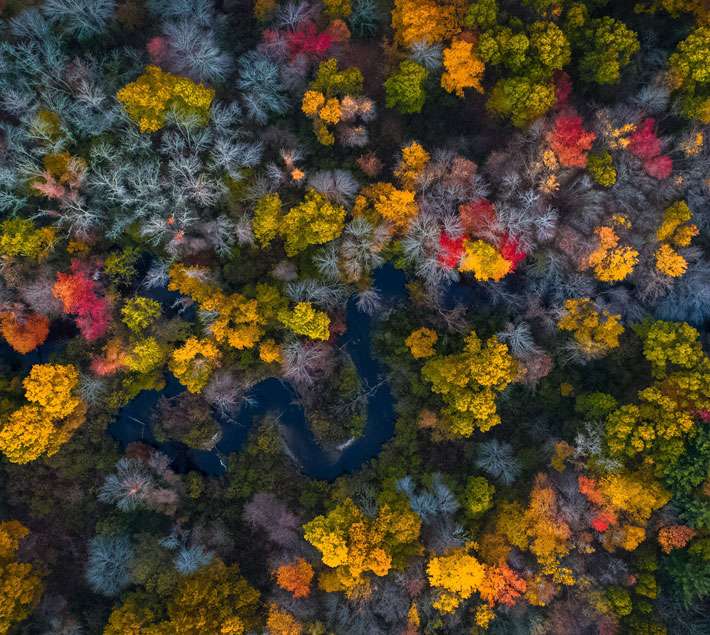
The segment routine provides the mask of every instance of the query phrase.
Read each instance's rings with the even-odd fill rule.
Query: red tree
[[[555,153],[562,167],[586,167],[587,161],[587,153],[591,148],[596,136],[595,132],[584,130],[582,118],[572,111],[565,114],[558,115],[555,119],[553,129],[548,137],[551,148]]]
[[[108,301],[97,293],[98,285],[90,276],[87,267],[76,259],[71,262],[71,273],[68,274],[57,272],[57,280],[53,288],[53,295],[61,300],[65,312],[76,315],[76,323],[84,339],[92,341],[102,337],[107,331],[110,321],[110,313]]]

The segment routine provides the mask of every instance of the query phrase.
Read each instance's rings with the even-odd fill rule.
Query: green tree
[[[621,69],[627,65],[640,48],[639,42],[636,33],[628,28],[624,23],[608,16],[588,21],[579,33],[578,40],[581,55],[579,63],[581,73],[587,80],[602,84],[612,84],[619,82]]]
[[[544,114],[554,105],[556,97],[554,85],[550,83],[539,83],[528,77],[513,77],[506,79],[502,79],[497,82],[491,91],[489,99],[486,105],[488,110],[496,114],[509,117],[514,125],[518,127],[525,127],[533,121]]]
[[[422,65],[410,60],[405,60],[400,63],[398,71],[387,79],[384,84],[386,96],[386,108],[396,108],[401,114],[410,114],[420,112],[424,104],[426,96],[423,83],[427,76],[427,71]]]

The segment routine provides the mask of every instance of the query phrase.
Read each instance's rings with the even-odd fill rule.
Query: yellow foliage
[[[282,360],[282,356],[280,347],[274,340],[268,339],[263,341],[262,341],[259,347],[259,356],[260,360],[266,363],[280,363]]]
[[[416,359],[420,359],[433,356],[435,353],[433,346],[437,342],[438,338],[437,332],[424,326],[411,332],[405,341],[406,346],[408,347],[412,356]]]
[[[691,238],[698,234],[698,230],[696,226],[688,223],[692,217],[692,213],[685,201],[678,201],[664,210],[663,220],[661,225],[656,232],[656,236],[659,241],[670,241],[676,246],[680,247],[689,246]]]
[[[279,312],[278,317],[279,321],[295,333],[299,335],[303,335],[315,340],[327,340],[330,336],[330,319],[325,312],[316,310],[310,302],[298,302],[292,311],[285,309]]]
[[[657,480],[650,476],[647,472],[637,471],[622,473],[611,473],[604,476],[599,482],[599,488],[609,505],[616,511],[625,513],[631,522],[644,526],[654,511],[664,506],[670,499],[670,495]]]
[[[448,92],[453,92],[459,97],[463,97],[465,88],[473,88],[480,93],[484,93],[481,81],[485,68],[484,63],[473,53],[473,43],[463,40],[455,40],[450,46],[443,51],[443,65],[445,70],[441,77],[441,86]]]
[[[581,298],[565,300],[565,311],[558,323],[560,330],[573,332],[575,340],[583,352],[590,357],[599,356],[614,348],[619,347],[619,337],[624,331],[619,314],[611,314],[605,310],[598,310],[590,298]]]
[[[518,365],[509,353],[507,345],[492,337],[483,345],[474,330],[465,339],[465,348],[462,353],[445,356],[437,356],[427,361],[422,368],[422,377],[432,385],[432,391],[440,395],[445,404],[436,432],[443,438],[470,437],[475,428],[486,431],[500,422],[495,401],[495,393],[503,391],[519,373]]]
[[[303,631],[302,625],[292,614],[280,609],[275,603],[270,603],[269,608],[266,625],[268,635],[300,635]]]
[[[207,384],[214,369],[219,365],[220,353],[217,347],[210,340],[191,337],[186,341],[182,347],[175,349],[172,353],[169,368],[178,380],[192,393],[199,393]]]
[[[484,579],[485,570],[482,564],[474,557],[468,554],[465,549],[457,549],[445,556],[431,558],[427,565],[427,575],[431,586],[437,590],[439,594],[433,606],[443,613],[448,613],[454,611],[462,601],[467,600],[474,592],[478,591]]]
[[[512,270],[512,263],[503,257],[493,245],[481,240],[472,241],[466,240],[464,243],[464,255],[459,266],[460,272],[473,272],[476,279],[480,281],[485,281],[492,280],[497,282],[507,275]]]
[[[23,381],[27,401],[38,404],[47,417],[53,420],[64,418],[69,415],[80,405],[81,401],[72,392],[78,385],[79,373],[73,365],[46,364],[38,364],[33,366],[29,374]]]
[[[630,247],[618,247],[619,238],[613,228],[607,226],[603,226],[595,229],[599,243],[597,248],[590,254],[587,260],[588,266],[592,267],[598,280],[606,282],[620,281],[625,279],[633,270],[638,261],[638,252]]]
[[[277,192],[263,195],[256,203],[252,225],[254,236],[261,247],[266,247],[277,235],[281,218],[281,200]]]
[[[307,116],[312,118],[316,116],[325,103],[325,97],[320,91],[307,90],[303,96],[301,109]]]
[[[413,142],[402,149],[402,157],[394,171],[394,175],[400,182],[405,189],[410,189],[414,187],[418,178],[421,174],[431,158],[429,154],[418,142]]]
[[[303,202],[293,207],[284,215],[280,230],[280,235],[285,241],[285,248],[287,255],[293,256],[312,245],[324,244],[338,237],[343,232],[346,211],[343,207],[330,202],[325,196],[313,189],[308,189]]]
[[[318,114],[321,120],[328,124],[335,125],[341,120],[341,110],[340,103],[337,98],[332,97],[328,99],[320,110]]]
[[[21,542],[30,532],[20,522],[12,520],[0,523],[0,634],[8,633],[13,625],[24,620],[29,616],[42,593],[43,587],[41,579],[34,570],[31,564],[19,562],[15,559]]]
[[[218,343],[227,343],[233,348],[240,350],[254,348],[263,334],[263,325],[265,321],[258,311],[258,301],[254,299],[249,299],[238,293],[234,293],[227,296],[217,292],[208,300],[200,304],[205,310],[217,312],[217,316],[210,328],[212,334]]]
[[[655,261],[656,269],[665,275],[671,277],[680,277],[687,271],[687,261],[669,245],[664,242],[657,250],[655,254]]]
[[[197,266],[187,266],[180,264],[174,264],[169,271],[169,280],[168,289],[189,297],[196,302],[200,304],[210,300],[219,291],[217,287],[210,279],[210,272],[207,267]]]
[[[204,125],[209,119],[209,112],[214,95],[214,90],[196,83],[189,79],[166,72],[156,66],[148,65],[141,76],[118,91],[116,97],[123,105],[129,115],[139,126],[140,132],[155,132],[165,125],[168,111],[173,110],[183,117],[195,117]]]
[[[372,189],[374,196],[374,209],[380,216],[394,225],[397,230],[407,230],[411,221],[418,213],[419,209],[415,199],[415,192],[408,190],[402,190],[395,188],[391,183],[378,183]]]
[[[455,4],[440,4],[433,0],[395,0],[391,16],[391,24],[398,42],[408,47],[417,42],[432,44],[443,41],[458,31],[456,11]]]
[[[369,585],[365,574],[370,573],[380,577],[385,576],[393,566],[402,566],[407,556],[419,552],[418,540],[420,528],[420,518],[402,501],[394,507],[388,503],[380,505],[376,518],[368,517],[348,498],[325,516],[318,516],[303,526],[304,538],[321,552],[323,564],[331,569],[322,574],[319,581],[321,588],[329,592],[344,591],[350,598],[365,593]]]
[[[23,382],[26,399],[31,402],[15,411],[0,425],[0,449],[12,463],[26,463],[34,460],[43,455],[52,456],[69,440],[77,428],[83,423],[86,413],[86,405],[74,394],[78,381],[78,372],[74,366],[68,365],[41,364],[34,366]]]
[[[163,365],[166,359],[166,351],[153,336],[134,343],[130,352],[126,357],[126,364],[130,370],[143,374],[147,374],[155,370]]]

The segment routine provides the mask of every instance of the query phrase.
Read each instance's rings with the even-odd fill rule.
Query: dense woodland
[[[710,33],[710,6],[702,0],[3,0],[0,8],[0,635],[413,635],[417,634],[698,635],[710,633]],[[260,381],[277,377],[292,389],[314,439],[330,462],[377,428],[367,405],[381,389],[391,391],[394,433],[362,464],[330,480],[311,478],[298,458],[293,425],[275,409],[254,417],[238,447],[219,453]],[[384,371],[373,386],[343,343],[358,321],[370,324],[364,343]],[[157,399],[140,417],[141,436],[123,437],[111,427],[148,393]],[[201,471],[189,452],[219,457],[222,473]],[[404,279],[401,294],[376,283],[376,274]]]

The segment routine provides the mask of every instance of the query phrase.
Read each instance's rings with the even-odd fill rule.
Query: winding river
[[[175,468],[180,471],[195,468],[209,475],[219,475],[226,470],[224,458],[229,453],[238,451],[245,442],[252,424],[266,413],[271,413],[278,417],[289,452],[305,474],[313,478],[331,480],[344,473],[355,471],[364,463],[377,455],[383,443],[392,436],[394,427],[394,412],[392,396],[381,363],[372,355],[371,344],[372,318],[357,309],[353,297],[348,302],[346,310],[347,329],[341,339],[357,370],[360,380],[369,393],[367,408],[367,422],[362,436],[342,446],[335,461],[317,442],[312,433],[295,389],[287,382],[276,377],[268,378],[254,385],[234,419],[228,420],[217,418],[222,428],[222,438],[212,452],[196,450],[175,442],[157,443],[150,428],[150,414],[161,395],[173,397],[185,389],[167,372],[166,385],[162,391],[144,391],[118,412],[117,418],[109,427],[110,434],[124,446],[130,442],[141,441],[157,447],[173,459]],[[397,302],[406,296],[404,274],[388,263],[374,272],[375,285],[386,303]],[[148,294],[167,305],[178,296],[160,288]]]

